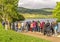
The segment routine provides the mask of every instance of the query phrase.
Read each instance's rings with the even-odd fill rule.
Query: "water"
[[[37,21],[44,22],[42,21],[47,22],[47,20],[51,23],[51,22],[56,21],[58,20],[54,18],[50,18],[52,19],[49,18],[47,19],[27,19],[23,22],[31,21],[35,20],[33,21]]]

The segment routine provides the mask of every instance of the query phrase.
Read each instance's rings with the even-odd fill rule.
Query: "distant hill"
[[[40,14],[47,15],[51,15],[52,13],[53,8],[52,10],[52,8],[48,8],[36,9],[29,9],[21,7],[18,7],[18,12],[23,13],[35,14]]]

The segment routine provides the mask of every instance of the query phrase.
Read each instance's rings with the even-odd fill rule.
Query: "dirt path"
[[[51,37],[45,36],[41,33],[37,32],[24,32],[21,34],[32,36],[44,39],[49,40],[53,42],[60,42],[60,38],[58,37]]]

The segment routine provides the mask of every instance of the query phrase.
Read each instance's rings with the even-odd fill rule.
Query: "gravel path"
[[[50,36],[51,37],[45,36],[41,33],[37,32],[22,32],[22,34],[31,36],[40,38],[52,41],[53,42],[60,42],[60,37],[56,37]]]

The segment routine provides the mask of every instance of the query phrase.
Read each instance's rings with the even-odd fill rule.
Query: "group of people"
[[[56,21],[50,22],[47,20],[47,22],[41,21],[43,22],[37,21],[32,20],[34,21],[29,21],[25,22],[19,21],[12,23],[11,24],[11,29],[17,31],[17,32],[21,32],[25,30],[27,33],[28,31],[35,32],[40,32],[44,34],[45,35],[46,35],[50,36],[54,34],[57,35],[57,33],[58,25]]]

